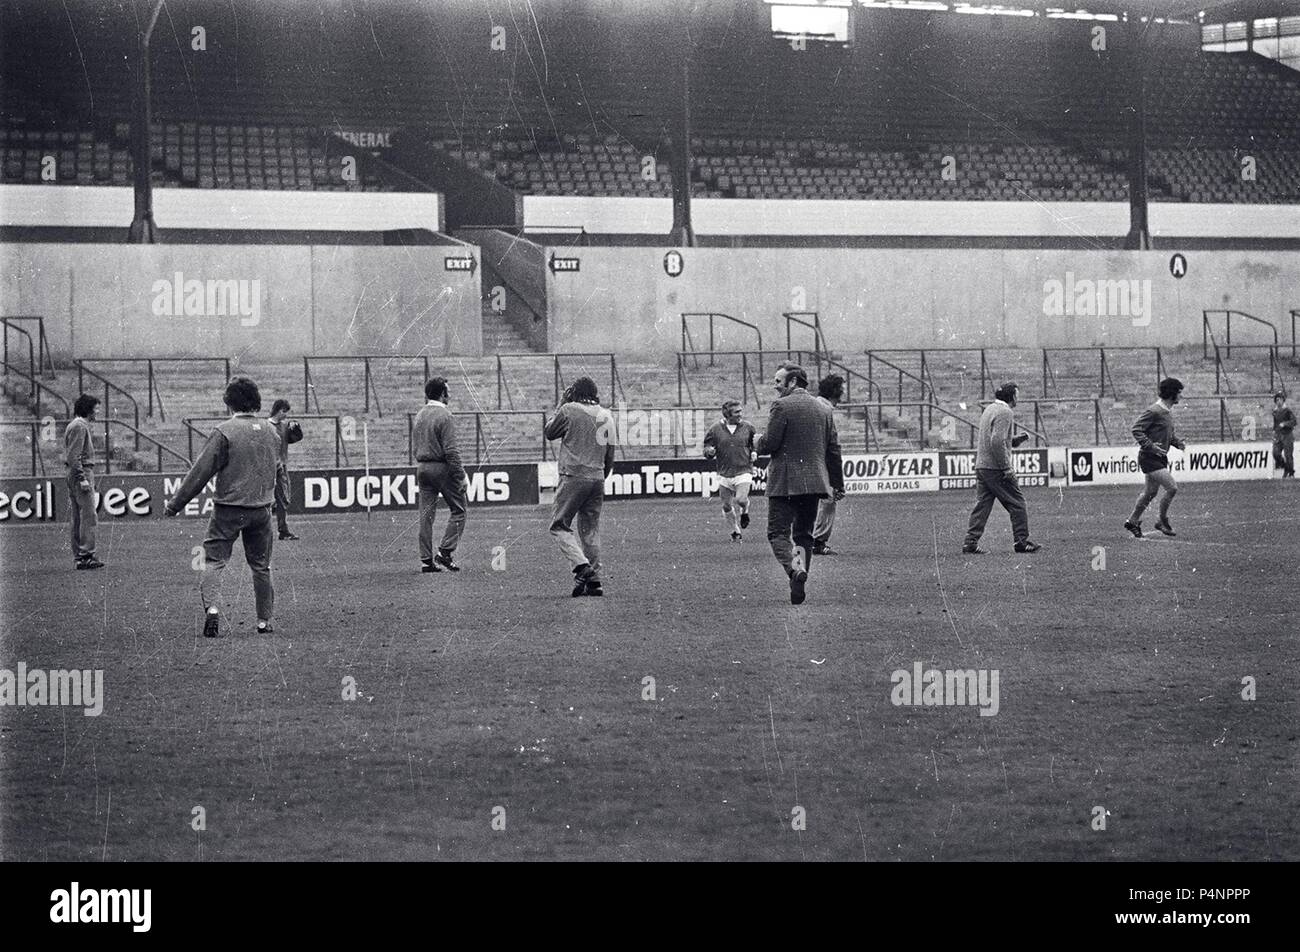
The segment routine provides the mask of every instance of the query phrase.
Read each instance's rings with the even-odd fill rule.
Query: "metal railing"
[[[133,421],[133,428],[137,434],[134,447],[135,452],[140,449],[140,409],[138,401],[127,391],[98,373],[84,366],[84,362],[77,359],[74,363],[77,369],[79,393],[86,393],[84,378],[88,375],[103,384],[104,391],[102,414],[106,419],[111,418],[112,412],[111,394],[115,392],[123,396],[132,405]]]
[[[351,362],[360,361],[363,367],[363,393],[364,413],[369,414],[371,410],[371,398],[373,394],[376,416],[383,418],[382,405],[372,370],[371,361],[418,360],[422,361],[424,381],[429,380],[429,356],[422,354],[412,355],[339,355],[303,356],[304,408],[310,409],[314,397],[317,414],[321,413],[318,390],[314,383],[311,368],[311,362],[318,361]]]
[[[462,419],[473,418],[475,438],[473,463],[476,465],[493,462],[492,448],[501,444],[492,442],[484,433],[483,422],[485,418],[525,418],[536,417],[540,419],[537,433],[541,461],[548,460],[548,443],[543,432],[549,417],[549,411],[531,410],[507,410],[452,411],[452,417]],[[407,462],[411,465],[415,464],[413,445],[413,422],[417,412],[407,412]]]
[[[31,476],[45,475],[44,458],[39,452],[39,429],[46,424],[39,420],[12,421],[8,420],[0,420],[0,427],[17,428],[25,428],[30,430],[29,440],[31,455]]]
[[[1290,309],[1288,313],[1290,318],[1291,340],[1291,363],[1294,364],[1300,363],[1300,358],[1297,357],[1297,319],[1300,318],[1300,309]]]
[[[1268,321],[1242,311],[1231,309],[1208,309],[1203,311],[1203,358],[1209,359],[1209,344],[1215,340],[1211,324],[1211,315],[1221,314],[1225,316],[1226,334],[1223,344],[1225,356],[1231,358],[1232,342],[1232,320],[1233,316],[1264,326],[1271,332],[1274,346],[1279,345],[1279,337],[1277,327]]]
[[[597,360],[609,363],[609,390],[606,399],[612,402],[619,399],[625,402],[626,397],[618,371],[616,354],[610,352],[540,353],[531,352],[516,354],[501,354],[497,356],[498,410],[513,409],[513,399],[509,393],[509,382],[504,373],[504,360],[544,360],[552,362],[552,378],[553,384],[552,405],[556,405],[567,386],[563,370],[563,362],[577,360],[587,363]],[[500,406],[503,388],[510,404],[508,408]]]
[[[908,402],[904,400],[904,380],[910,380],[919,385],[919,400],[923,402],[933,402],[934,393],[931,383],[921,376],[905,369],[879,354],[899,351],[886,349],[884,350],[868,350],[866,354],[868,361],[867,380],[875,384],[875,370],[877,363],[897,375],[897,401],[890,401],[890,405],[902,407]],[[982,364],[981,375],[984,374],[983,362],[984,358],[981,351],[981,360]],[[983,396],[983,384],[980,395]]]
[[[9,364],[9,334],[11,330],[25,336],[28,340],[29,372],[33,377],[45,377],[52,380],[56,374],[46,335],[43,316],[32,316],[16,315],[0,317],[0,324],[3,328],[3,361]],[[37,330],[35,341],[31,332],[24,328],[19,324],[35,322]]]
[[[28,393],[25,398],[33,401],[32,412],[38,417],[42,417],[42,394],[47,394],[61,404],[63,408],[63,415],[65,419],[71,417],[72,413],[70,405],[64,396],[56,390],[43,383],[34,376],[18,367],[10,364],[6,361],[0,360],[0,366],[6,374],[13,373],[27,381],[29,385]],[[0,383],[5,393],[9,394],[8,383]]]
[[[814,311],[796,311],[794,312],[783,312],[782,316],[785,322],[786,342],[788,350],[792,348],[792,330],[794,326],[801,326],[814,332],[814,351],[819,354],[823,354],[829,359],[830,351],[825,339],[820,322],[819,313]]]
[[[1042,420],[1042,407],[1057,407],[1088,406],[1092,418],[1093,436],[1096,445],[1113,445],[1107,427],[1101,399],[1097,397],[1059,397],[1061,398],[1024,399],[1018,404],[1021,408],[1032,404],[1036,424]],[[1214,404],[1217,411],[1217,438],[1221,443],[1235,438],[1230,420],[1229,404],[1256,401],[1265,409],[1272,399],[1272,394],[1253,393],[1227,395],[1182,396],[1179,404],[1191,405],[1202,404]],[[1179,424],[1180,433],[1199,433],[1187,421]],[[1130,430],[1126,425],[1123,429],[1125,445],[1132,440],[1127,438]],[[1065,442],[1069,442],[1071,434],[1063,434]],[[1139,410],[1132,413],[1132,419],[1136,421]]]
[[[79,367],[85,367],[90,364],[145,364],[147,379],[146,385],[147,417],[152,418],[156,417],[166,423],[166,414],[160,387],[158,383],[159,375],[155,365],[168,363],[193,364],[217,364],[223,368],[225,385],[231,380],[231,362],[230,358],[208,357],[181,357],[144,358],[85,358],[75,361]],[[124,387],[114,384],[117,389],[138,402]],[[106,380],[106,376],[96,373],[97,379]]]
[[[1282,345],[1256,344],[1236,344],[1234,350],[1252,352],[1266,351],[1269,376],[1269,388],[1270,392],[1287,391],[1286,377],[1283,372]],[[1235,387],[1226,365],[1224,350],[1217,342],[1211,340],[1209,345],[1212,349],[1215,369],[1215,393],[1235,393]]]
[[[102,458],[103,471],[106,475],[113,473],[113,448],[112,427],[121,427],[127,430],[134,441],[135,449],[131,452],[138,452],[141,441],[151,444],[156,453],[156,472],[163,472],[163,455],[167,454],[188,467],[191,462],[171,447],[142,432],[137,428],[122,420],[105,419],[92,421],[91,426],[103,425]],[[30,430],[31,476],[46,475],[44,456],[38,451],[41,442],[40,430],[49,425],[49,420],[0,421],[0,427],[23,428]],[[60,444],[55,440],[53,444],[57,453]],[[95,452],[95,459],[101,460],[100,452]],[[66,425],[67,419],[56,422]]]
[[[755,324],[725,313],[715,312],[682,312],[681,320],[682,352],[696,352],[697,350],[690,335],[688,319],[694,317],[707,317],[709,328],[709,344],[710,366],[713,366],[713,355],[716,349],[715,319],[719,318],[745,327],[753,331],[757,339],[757,348],[756,352],[759,356],[759,375],[763,376],[762,354],[765,353],[761,329]]]
[[[710,366],[717,366],[716,358],[740,358],[741,402],[746,405],[752,395],[756,404],[761,408],[762,402],[759,396],[759,388],[754,379],[752,371],[756,362],[762,368],[764,357],[781,361],[795,360],[802,364],[806,362],[805,358],[816,357],[812,352],[795,350],[791,351],[780,350],[763,352],[743,350],[716,350],[709,352],[686,350],[677,352],[676,363],[678,390],[677,403],[679,407],[693,406],[697,403],[691,390],[687,362],[694,362],[699,370],[699,358],[706,353],[710,354]]]
[[[356,437],[343,438],[342,415],[320,414],[294,414],[293,419],[297,421],[312,420],[329,420],[333,422],[334,438],[334,468],[341,468],[344,464],[351,465],[346,444]],[[181,422],[186,432],[188,454],[191,462],[195,457],[194,448],[194,439],[196,435],[206,442],[215,428],[205,430],[195,425],[196,423],[223,422],[231,418],[228,416],[185,417]]]
[[[162,461],[164,452],[188,467],[191,461],[172,448],[153,437],[140,431],[138,427],[129,424],[122,420],[106,419],[101,421],[104,427],[104,444],[105,474],[112,473],[112,440],[110,426],[124,427],[134,438],[134,451],[138,453],[141,441],[151,444],[156,451],[156,472],[162,472]]]

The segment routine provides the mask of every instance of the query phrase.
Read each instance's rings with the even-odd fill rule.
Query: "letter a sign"
[[[1187,262],[1185,258],[1180,252],[1171,257],[1169,265],[1169,269],[1172,276],[1176,279],[1180,279],[1184,277],[1187,271]]]

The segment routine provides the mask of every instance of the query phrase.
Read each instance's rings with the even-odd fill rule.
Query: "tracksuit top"
[[[596,404],[570,402],[559,407],[554,417],[546,424],[545,435],[548,440],[563,439],[558,456],[558,470],[560,475],[602,481],[613,466],[616,436],[613,418],[605,409]]]
[[[729,478],[752,472],[753,466],[751,459],[756,432],[753,426],[743,421],[737,424],[734,434],[730,431],[725,421],[717,421],[704,436],[703,446],[716,448],[717,473],[722,477]]]
[[[79,481],[85,478],[85,470],[93,470],[93,442],[89,423],[84,417],[74,417],[68,424],[65,431],[65,461],[69,469],[69,474]]]
[[[459,454],[455,432],[454,417],[445,405],[438,401],[429,401],[417,414],[413,422],[412,437],[412,448],[416,461],[422,463],[443,463],[448,465],[450,478],[457,484],[465,478],[465,471]]]
[[[1013,414],[1011,406],[1002,400],[996,400],[985,408],[980,418],[975,468],[1002,471],[1013,470],[1011,448],[1011,432],[1013,424]]]
[[[1138,463],[1142,472],[1153,472],[1166,468],[1168,464],[1165,455],[1171,445],[1184,449],[1184,444],[1175,434],[1174,422],[1171,410],[1158,400],[1147,408],[1135,423],[1132,429],[1132,435],[1139,445]],[[1163,453],[1156,452],[1157,446]]]
[[[1273,410],[1273,429],[1276,436],[1283,439],[1293,436],[1296,420],[1295,412],[1289,407]]]
[[[281,440],[276,429],[268,420],[256,418],[252,413],[238,413],[219,425],[209,438],[200,456],[192,466],[170,504],[177,511],[199,494],[212,478],[216,477],[215,504],[257,509],[273,503]]]

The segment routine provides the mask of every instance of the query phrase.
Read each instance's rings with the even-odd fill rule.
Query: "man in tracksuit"
[[[94,396],[82,394],[74,402],[74,417],[66,428],[64,436],[67,471],[66,481],[70,502],[70,536],[76,570],[92,570],[101,568],[105,565],[95,557],[97,516],[95,508],[93,443],[89,422],[95,419],[96,408],[100,401]]]
[[[1145,484],[1132,513],[1123,526],[1137,538],[1142,538],[1141,517],[1149,504],[1163,487],[1156,529],[1167,536],[1176,536],[1168,518],[1169,509],[1178,488],[1177,484],[1168,466],[1168,450],[1171,445],[1183,450],[1186,446],[1175,434],[1172,406],[1179,402],[1184,385],[1175,378],[1166,378],[1158,384],[1159,399],[1144,411],[1132,427],[1132,435],[1139,445],[1138,464],[1145,477]]]
[[[599,526],[604,494],[604,481],[613,467],[617,435],[611,414],[599,405],[596,385],[589,377],[580,377],[566,392],[562,403],[544,429],[547,440],[563,440],[558,455],[559,486],[554,500],[550,532],[571,564],[574,577],[572,596],[604,596],[601,578]],[[576,537],[573,528],[575,517],[578,523]]]
[[[722,404],[723,418],[710,428],[703,439],[703,455],[708,459],[715,459],[719,478],[719,493],[724,513],[731,524],[731,539],[736,542],[742,541],[741,531],[750,524],[749,498],[757,456],[754,450],[756,431],[752,425],[742,420],[743,411],[739,401],[730,398]]]
[[[1280,391],[1274,395],[1273,426],[1274,437],[1272,451],[1275,465],[1283,469],[1283,478],[1294,478],[1294,431],[1296,423],[1296,414],[1287,404],[1286,392]]]
[[[279,539],[286,541],[299,540],[298,536],[290,531],[287,522],[287,511],[290,504],[290,486],[288,470],[288,446],[301,441],[303,437],[303,432],[299,422],[287,419],[291,406],[288,400],[278,398],[273,402],[269,421],[275,429],[280,440],[280,446],[273,511],[276,519]]]
[[[413,419],[412,446],[417,466],[416,475],[419,488],[419,524],[418,543],[422,572],[460,571],[460,566],[454,561],[453,554],[459,543],[467,520],[468,480],[457,446],[454,418],[448,407],[449,389],[446,378],[434,377],[425,384],[426,404]],[[434,522],[439,495],[445,500],[451,513],[436,555],[432,546]]]
[[[252,572],[258,633],[272,632],[274,596],[270,567],[274,535],[272,512],[280,447],[279,435],[269,421],[254,416],[262,408],[258,386],[247,377],[235,377],[228,383],[223,400],[233,416],[216,428],[175,494],[165,505],[164,514],[172,518],[205,488],[209,481],[216,478],[213,510],[204,541],[204,559],[199,591],[205,612],[204,637],[219,637],[220,581],[236,539],[242,537],[245,557]]]
[[[962,552],[975,555],[987,554],[978,545],[995,501],[1000,502],[1009,514],[1013,532],[1014,551],[1018,553],[1033,553],[1042,549],[1039,544],[1030,540],[1027,507],[1015,474],[1012,448],[1028,439],[1027,433],[1014,438],[1010,435],[1014,425],[1013,408],[1017,403],[1018,386],[1007,382],[995,391],[995,400],[985,408],[980,419],[975,466],[977,500],[971,514]]]

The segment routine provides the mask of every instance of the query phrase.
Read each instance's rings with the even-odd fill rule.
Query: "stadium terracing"
[[[122,268],[76,248],[126,241],[139,151],[138,21],[133,3],[3,1],[2,210],[4,285],[5,472],[58,468],[53,447],[42,456],[41,419],[60,419],[81,389],[106,399],[104,456],[115,466],[176,469],[220,412],[218,390],[229,373],[246,371],[317,419],[303,453],[321,466],[354,463],[349,421],[365,420],[372,453],[391,463],[408,459],[408,417],[429,369],[451,376],[479,459],[545,459],[540,423],[568,379],[590,372],[607,401],[649,408],[711,407],[734,393],[758,416],[769,402],[764,372],[783,358],[850,378],[842,425],[850,449],[966,445],[980,404],[1004,378],[1022,382],[1021,421],[1038,443],[1127,442],[1127,423],[1165,372],[1188,381],[1188,427],[1194,438],[1229,439],[1246,417],[1265,420],[1270,394],[1289,385],[1300,291],[1285,264],[1300,242],[1300,72],[1261,52],[1204,52],[1204,26],[1192,12],[1159,5],[1168,20],[1141,21],[1150,3],[1098,3],[1092,13],[1131,9],[1133,17],[1077,19],[853,6],[851,38],[774,33],[765,2],[728,0],[682,16],[678,5],[534,3],[336,5],[169,3],[153,34],[148,163],[168,265],[161,272],[243,274],[263,257],[292,280],[291,248],[313,247],[309,296],[271,291],[263,327],[152,333],[149,290],[78,300],[109,280],[93,269],[146,277],[154,262]],[[1141,283],[1170,272],[1172,253],[1200,254],[1187,280],[1166,291],[1167,321],[1059,329],[1024,305],[1047,280]],[[373,288],[372,259],[361,255],[327,302],[315,282],[323,248],[421,258],[414,277],[393,264]],[[1272,23],[1278,39],[1300,27],[1277,3],[1223,4],[1223,18]],[[425,338],[355,335],[371,308],[399,310],[383,327],[430,321]],[[1018,292],[1004,290],[1030,259],[968,265],[971,250],[1046,256]],[[946,296],[965,267],[1001,281],[952,303]],[[310,338],[274,324],[300,298],[312,312]],[[434,287],[427,274],[460,255],[468,283]],[[664,248],[697,247],[681,280],[660,264]],[[556,257],[579,262],[592,287],[566,287]],[[892,269],[888,293],[846,271]],[[37,290],[38,261],[73,276]],[[593,293],[629,296],[592,314]],[[997,302],[1002,319],[976,314]]]

